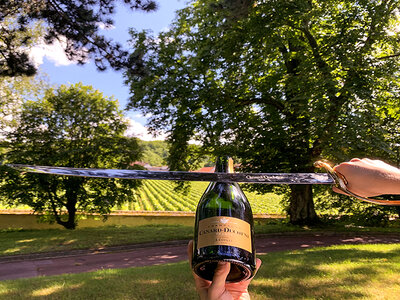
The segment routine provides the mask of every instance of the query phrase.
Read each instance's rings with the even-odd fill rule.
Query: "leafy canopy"
[[[130,107],[151,115],[149,125],[155,130],[162,128],[168,131],[171,148],[169,163],[172,169],[188,169],[194,156],[190,149],[188,141],[195,139],[201,142],[203,153],[229,153],[240,158],[243,170],[257,172],[314,172],[312,163],[321,156],[340,160],[355,156],[387,155],[391,150],[387,141],[388,129],[382,126],[382,111],[399,105],[399,90],[397,84],[399,76],[399,1],[392,0],[308,1],[299,0],[287,1],[224,1],[199,0],[180,11],[170,30],[154,38],[146,32],[132,31],[132,58],[137,64],[125,74],[131,90]],[[315,219],[311,191],[306,187],[290,187],[290,214],[293,220]],[[263,185],[254,185],[255,190],[266,191],[273,187]]]

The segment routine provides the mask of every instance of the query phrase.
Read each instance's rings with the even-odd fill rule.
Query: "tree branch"
[[[391,58],[400,57],[400,53],[396,53],[396,54],[389,55],[380,57],[378,57],[375,59],[382,60]]]
[[[318,44],[316,40],[312,34],[309,29],[308,21],[304,20],[303,21],[303,27],[300,29],[304,34],[310,46],[318,67],[323,73],[323,74],[327,75],[330,73],[326,71],[330,68],[329,67],[328,64],[323,60],[319,52],[319,48]]]
[[[271,98],[265,98],[261,99],[253,98],[252,99],[242,100],[243,101],[237,100],[236,103],[237,101],[237,106],[249,105],[254,104],[265,104],[273,106],[281,112],[283,112],[285,108],[285,106],[280,102]]]

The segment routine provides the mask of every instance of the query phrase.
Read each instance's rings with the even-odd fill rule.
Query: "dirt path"
[[[13,256],[0,258],[0,280],[23,278],[47,275],[56,275],[68,273],[78,273],[110,268],[122,268],[155,265],[160,264],[179,262],[187,259],[186,250],[188,241],[171,241],[173,242],[156,243],[140,245],[131,245],[92,250],[80,250],[65,252]],[[400,234],[325,234],[300,234],[271,235],[257,236],[256,241],[257,254],[264,254],[269,252],[300,249],[338,244],[392,243],[400,243]]]

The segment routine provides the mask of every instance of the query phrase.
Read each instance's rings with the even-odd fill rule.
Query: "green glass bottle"
[[[251,278],[254,274],[256,266],[255,262],[256,258],[253,238],[254,234],[253,225],[253,216],[249,202],[237,183],[215,182],[211,182],[200,200],[196,211],[192,266],[195,273],[206,280],[213,280],[214,271],[219,261],[231,262],[231,268],[226,281],[229,282],[237,282]],[[215,172],[233,172],[233,160],[229,157],[218,157],[216,164]]]

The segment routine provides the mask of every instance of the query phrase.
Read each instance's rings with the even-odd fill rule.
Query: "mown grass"
[[[177,225],[154,225],[132,226],[106,226],[95,228],[79,228],[75,230],[57,229],[7,230],[0,230],[0,256],[33,253],[57,251],[65,251],[79,249],[101,248],[102,247],[153,242],[177,240],[185,240],[192,239],[194,230],[192,226],[187,226],[179,225],[179,217],[176,217]],[[288,232],[303,230],[299,227],[296,227],[285,224],[280,220],[273,221],[269,224],[256,225],[255,228],[256,233]]]
[[[400,268],[400,244],[393,244],[389,245],[359,245],[337,246],[279,253],[271,253],[261,258],[267,266],[262,269],[252,285],[253,299],[377,299],[397,299],[400,291],[400,279],[398,275]]]
[[[106,226],[95,228],[79,228],[75,230],[57,229],[13,230],[0,230],[0,256],[57,251],[65,251],[77,249],[90,249],[111,246],[177,240],[187,240],[193,238],[193,227],[180,225],[178,216],[176,225],[159,225],[127,226]],[[267,223],[255,223],[255,235],[268,234],[278,234],[282,233],[287,234],[293,232],[357,232],[380,233],[400,233],[400,228],[396,223],[391,227],[378,228],[370,227],[354,227],[343,224],[334,224],[309,228],[307,227],[292,226],[281,219],[269,219]]]
[[[250,293],[253,300],[266,299],[399,299],[400,291],[400,244],[382,245],[350,245],[271,253],[259,256],[264,263],[250,286]],[[88,273],[43,277],[5,281],[0,282],[0,299],[155,299],[198,299],[187,261],[181,263],[144,267],[121,269],[104,270]]]
[[[82,228],[74,230],[56,229],[30,230],[0,230],[0,255],[9,255],[55,251],[64,251],[76,249],[85,249],[121,245],[186,239],[190,239],[193,235],[193,228],[189,226],[173,225],[148,225],[144,226],[137,226],[133,227],[123,226],[107,226],[95,228]]]

